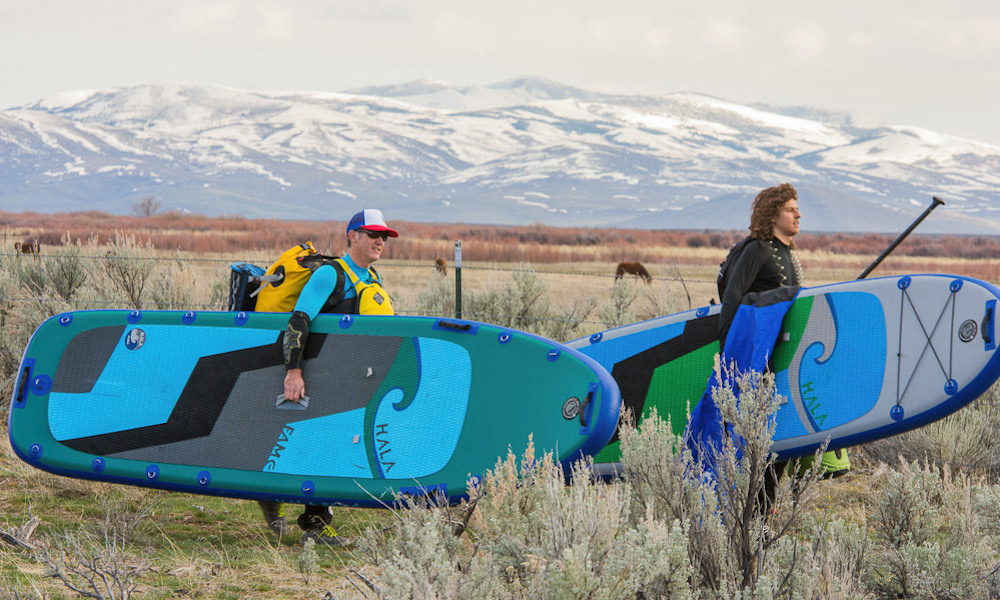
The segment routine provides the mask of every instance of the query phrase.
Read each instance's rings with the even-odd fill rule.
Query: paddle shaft
[[[936,196],[932,197],[932,204],[903,232],[899,235],[881,255],[858,276],[857,279],[864,279],[924,220],[937,206],[945,204],[943,200]]]

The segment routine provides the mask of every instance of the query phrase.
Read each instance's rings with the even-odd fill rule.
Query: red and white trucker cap
[[[372,231],[380,231],[387,232],[390,237],[398,237],[398,232],[388,227],[385,222],[382,212],[378,209],[365,209],[355,214],[348,223],[347,232],[359,229],[364,229]]]

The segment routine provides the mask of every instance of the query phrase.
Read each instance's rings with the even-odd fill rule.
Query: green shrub
[[[548,303],[544,297],[548,289],[547,285],[540,281],[528,265],[511,272],[511,280],[509,285],[503,285],[484,291],[463,294],[463,316],[474,319],[485,320],[496,325],[528,331],[532,330],[540,320],[548,316]]]
[[[52,290],[58,297],[67,302],[71,301],[81,289],[87,280],[86,266],[82,257],[82,249],[80,244],[73,244],[67,234],[62,237],[62,246],[51,251],[44,259],[44,266],[48,281]]]
[[[566,485],[563,471],[548,455],[536,459],[531,445],[518,460],[511,452],[476,486],[469,502],[457,508],[426,502],[398,512],[398,525],[379,533],[380,543],[367,546],[377,588],[388,598],[827,598],[993,598],[1000,589],[996,567],[1000,554],[1000,488],[965,474],[953,476],[949,469],[901,462],[896,470],[883,465],[873,477],[865,514],[859,522],[815,512],[816,487],[842,485],[836,480],[820,483],[817,468],[795,482],[786,478],[777,485],[770,511],[759,508],[765,472],[775,464],[769,449],[777,401],[771,375],[722,373],[724,383],[715,398],[739,445],[727,441],[715,459],[715,475],[711,478],[692,457],[683,439],[653,413],[638,430],[626,424],[620,429],[623,479],[608,484],[592,479],[588,461],[574,465],[571,485]]]
[[[864,572],[871,549],[869,534],[863,526],[837,517],[827,519],[809,515],[804,518],[802,525],[795,535],[783,538],[776,549],[776,560],[778,571],[786,574],[785,594],[777,597],[859,600],[874,597],[863,583]]]
[[[595,308],[597,300],[592,296],[576,296],[564,302],[554,303],[548,293],[548,288],[528,265],[511,272],[509,283],[502,282],[487,290],[463,290],[461,317],[537,334],[547,338],[562,342],[578,337],[580,327]],[[452,317],[455,313],[455,285],[453,280],[435,273],[428,277],[426,287],[417,296],[416,314],[428,316]]]
[[[454,279],[442,276],[433,272],[426,280],[426,287],[418,293],[416,307],[417,314],[426,316],[443,317],[455,317],[455,284]]]
[[[869,586],[878,596],[888,598],[962,598],[987,597],[984,589],[995,585],[995,566],[997,562],[997,540],[988,533],[995,530],[995,522],[989,523],[980,509],[982,503],[995,504],[996,487],[965,476],[954,477],[946,466],[942,469],[926,463],[922,465],[901,460],[897,471],[883,464],[876,474],[875,483],[880,491],[871,497],[873,548],[865,573]]]
[[[108,244],[106,253],[100,264],[103,275],[99,280],[98,292],[109,308],[128,308],[140,310],[144,307],[146,299],[145,290],[151,274],[156,264],[152,243],[142,244],[136,241],[135,235],[116,231],[115,238]]]
[[[46,567],[48,576],[60,581],[64,586],[82,596],[93,598],[127,600],[137,591],[141,574],[149,569],[149,561],[139,557],[117,539],[106,537],[102,538],[84,533],[65,532],[51,536],[41,554],[41,561]]]
[[[0,263],[0,408],[5,408],[13,390],[13,384],[27,343],[35,329],[45,320],[73,308],[56,293],[46,272],[41,258],[4,254]]]
[[[790,482],[778,489],[775,516],[755,508],[765,470],[775,459],[768,451],[773,427],[770,417],[777,405],[772,378],[750,375],[726,380],[742,392],[738,408],[731,388],[717,396],[726,416],[743,419],[737,434],[761,437],[738,453],[730,443],[716,459],[716,479],[710,478],[685,447],[684,440],[653,414],[639,431],[627,426],[621,430],[623,479],[606,483],[592,477],[592,465],[587,459],[574,464],[568,486],[563,468],[548,455],[537,458],[531,444],[519,459],[511,452],[475,486],[468,504],[458,508],[429,503],[398,512],[399,524],[381,536],[395,536],[393,544],[378,540],[366,546],[380,568],[377,586],[390,598],[616,598],[773,597],[788,591],[791,580],[804,589],[811,584],[790,574],[802,565],[780,559],[779,543],[791,530],[808,505],[815,473],[800,482],[793,501]],[[468,525],[456,529],[456,510],[472,516],[460,519]],[[765,519],[776,529],[765,535]]]
[[[636,528],[626,527],[630,492],[626,486],[605,484],[591,479],[589,463],[582,462],[573,470],[574,485],[566,487],[563,469],[548,455],[536,459],[530,445],[519,460],[511,453],[492,470],[474,491],[468,504],[457,508],[431,502],[415,503],[399,513],[400,521],[392,530],[393,543],[369,545],[379,548],[377,586],[387,598],[613,598],[632,600],[638,590],[660,590],[649,598],[690,598],[690,576],[686,550],[687,533],[682,523],[645,520]],[[456,512],[475,510],[462,536],[456,536]]]
[[[632,323],[637,320],[631,307],[640,294],[640,279],[626,278],[615,279],[612,286],[609,304],[605,305],[601,311],[601,319],[606,327],[612,328]]]
[[[196,282],[194,273],[178,255],[174,260],[160,262],[156,271],[149,280],[149,299],[154,308],[162,310],[171,309],[177,310],[186,307],[192,307],[195,303],[194,291]]]

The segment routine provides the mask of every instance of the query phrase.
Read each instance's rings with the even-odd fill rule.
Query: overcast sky
[[[67,90],[94,89],[170,81],[231,86],[254,90],[342,91],[349,88],[430,78],[460,85],[484,84],[522,76],[540,76],[595,91],[652,94],[695,91],[742,103],[815,106],[845,110],[892,124],[915,125],[1000,145],[1000,2],[989,0],[840,0],[836,2],[769,0],[509,0],[484,2],[473,0],[0,0],[0,109],[21,105]]]

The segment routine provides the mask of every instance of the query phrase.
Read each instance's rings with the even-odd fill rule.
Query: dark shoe
[[[287,524],[286,518],[283,516],[269,522],[268,525],[269,529],[278,536],[283,536],[291,532],[291,528]]]
[[[290,533],[290,529],[285,518],[285,512],[283,504],[270,501],[257,501],[262,510],[265,521],[272,532],[280,536]]]
[[[761,529],[761,536],[760,538],[762,543],[766,544],[772,541],[773,535],[771,529],[767,525],[763,525]]]
[[[332,516],[327,513],[305,512],[297,517],[297,523],[300,529],[307,532],[320,531],[329,525],[332,520]],[[307,507],[308,512],[313,507]]]
[[[345,547],[351,543],[348,539],[338,535],[332,526],[326,526],[321,529],[306,531],[302,537],[302,544],[311,538],[317,544],[324,545],[335,548]]]

